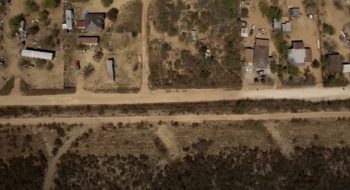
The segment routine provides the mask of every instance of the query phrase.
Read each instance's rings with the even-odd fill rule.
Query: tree
[[[44,22],[42,21],[47,21],[49,14],[49,12],[45,9],[39,12],[39,19],[38,17],[39,21]]]
[[[28,27],[28,31],[27,31],[29,35],[36,35],[40,30],[39,26],[38,25],[35,25],[31,26],[29,29]]]
[[[90,63],[85,67],[84,67],[83,71],[84,75],[85,78],[89,77],[95,70],[94,66]]]
[[[312,63],[312,67],[315,68],[319,68],[321,64],[320,63],[317,59],[314,59]]]
[[[323,27],[321,28],[323,28],[323,32],[330,35],[334,35],[335,33],[335,29],[332,25],[325,23],[323,23]]]
[[[111,8],[107,13],[107,18],[114,22],[116,21],[118,17],[119,11],[117,8]]]
[[[44,0],[43,5],[44,7],[49,8],[54,8],[58,7],[59,3],[60,5],[60,0]]]
[[[102,5],[105,7],[109,7],[113,2],[113,0],[101,0]]]
[[[248,17],[249,13],[249,12],[248,8],[245,7],[241,9],[241,16],[244,18]]]

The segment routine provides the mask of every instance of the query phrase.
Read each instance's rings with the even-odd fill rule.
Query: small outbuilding
[[[115,80],[115,65],[114,60],[113,58],[109,58],[107,61],[106,65],[107,73],[109,78],[109,82],[114,82]]]
[[[99,45],[99,36],[79,36],[77,41],[78,43],[79,44],[91,46],[94,46]]]
[[[301,14],[300,8],[298,7],[293,7],[288,9],[289,17],[293,19],[298,18]]]
[[[343,66],[343,73],[350,73],[350,63],[344,63]]]

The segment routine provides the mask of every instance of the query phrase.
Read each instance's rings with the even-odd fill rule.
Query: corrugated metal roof
[[[65,10],[65,15],[66,25],[67,29],[72,30],[73,28],[73,11],[69,9],[67,10]]]
[[[26,50],[22,50],[21,55],[25,57],[36,58],[38,59],[53,60],[54,53],[50,52],[46,52],[38,50],[30,50],[24,49]]]
[[[306,53],[305,49],[290,49],[289,52],[288,56],[288,60],[293,64],[303,64],[305,63]]]

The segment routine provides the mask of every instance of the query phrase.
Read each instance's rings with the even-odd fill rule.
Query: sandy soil
[[[275,99],[301,99],[317,101],[322,100],[327,100],[346,99],[350,98],[350,88],[328,88],[313,87],[309,88],[287,89],[266,89],[260,90],[232,91],[221,89],[201,89],[179,90],[160,90],[152,91],[148,94],[89,94],[58,95],[42,96],[5,96],[1,98],[0,105],[71,105],[94,104],[128,104],[151,103],[185,102],[213,101],[218,100],[254,99],[266,99],[270,98]]]
[[[262,114],[243,114],[221,115],[196,115],[190,114],[184,115],[162,116],[143,116],[105,117],[81,117],[69,118],[65,117],[39,118],[18,118],[2,119],[0,122],[2,124],[10,123],[14,125],[30,124],[47,123],[53,123],[51,122],[72,124],[79,123],[91,124],[114,123],[123,122],[128,123],[132,123],[145,121],[152,122],[165,121],[192,122],[215,121],[232,121],[255,120],[287,120],[299,118],[303,119],[328,118],[350,117],[350,112],[343,111],[345,112],[318,112],[296,113],[284,113]],[[160,129],[160,133],[158,130],[157,134],[169,134],[169,132],[165,131],[161,131],[164,129]]]

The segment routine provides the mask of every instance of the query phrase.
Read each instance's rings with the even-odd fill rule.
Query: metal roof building
[[[350,73],[350,63],[344,63],[343,66],[343,73]]]
[[[68,9],[66,10],[65,11],[65,17],[66,25],[66,29],[71,30],[73,29],[73,10]]]
[[[114,63],[114,59],[111,58],[107,60],[106,66],[109,79],[110,82],[114,82],[115,80],[115,72]]]
[[[49,60],[53,60],[54,56],[54,53],[52,52],[48,52],[41,50],[31,50],[26,49],[22,50],[21,55],[24,57],[26,57],[40,59]]]

